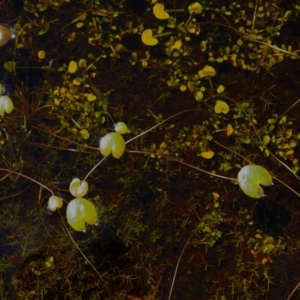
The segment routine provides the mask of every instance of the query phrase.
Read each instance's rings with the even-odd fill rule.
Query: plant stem
[[[293,189],[288,185],[276,177],[274,176],[271,177],[276,180],[285,186],[296,195],[299,197],[300,197],[300,194]]]
[[[12,173],[13,174],[18,175],[31,181],[42,187],[47,190],[53,195],[54,195],[53,191],[49,188],[43,184],[30,177],[18,172],[12,170],[1,168],[0,167],[0,171],[4,171],[8,173]]]
[[[194,111],[198,111],[198,109],[188,109],[190,110],[186,110],[173,115],[169,117],[163,121],[156,125],[143,132],[132,138],[126,141],[125,144],[127,144],[136,139],[151,131],[164,123],[175,117],[188,112]],[[85,177],[84,180],[88,180],[87,179],[91,174],[106,158],[107,157],[104,157],[91,169]]]
[[[175,281],[175,280],[177,273],[179,265],[180,262],[184,252],[189,243],[190,239],[192,236],[187,240],[187,241],[184,246],[182,250],[178,259],[174,273],[172,282],[168,298],[168,300],[172,299],[171,298],[173,289]]]
[[[203,173],[219,178],[227,180],[238,182],[239,181],[235,178],[233,178],[216,174],[210,172],[195,166],[189,164],[171,157],[165,156],[160,154],[156,154],[151,152],[142,151],[134,150],[130,150],[129,153],[145,154],[149,155],[153,155],[166,158],[174,161],[191,168]]]

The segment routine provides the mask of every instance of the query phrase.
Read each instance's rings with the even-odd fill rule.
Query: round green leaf
[[[52,195],[48,200],[48,209],[52,211],[56,211],[58,209],[56,208],[61,208],[63,206],[63,202],[61,198],[55,195]]]
[[[87,223],[91,225],[95,224],[97,221],[97,212],[95,207],[94,204],[87,200],[83,198],[74,198],[68,205],[66,210],[66,214],[67,220],[69,224],[74,230],[79,231],[84,231],[86,227],[84,223]]]
[[[245,166],[239,171],[238,176],[238,182],[240,187],[244,193],[250,197],[255,198],[260,198],[264,196],[264,192],[261,186],[259,185],[269,186],[273,184],[271,175],[270,174],[266,169],[258,165],[249,165]]]
[[[119,122],[115,124],[114,125],[114,129],[116,133],[122,134],[126,134],[128,132],[128,128],[126,124],[123,122]]]
[[[144,30],[141,37],[142,41],[145,45],[152,46],[156,45],[158,42],[158,40],[154,37],[153,36],[153,31],[151,29],[147,29],[145,30]]]
[[[16,70],[16,63],[13,61],[9,61],[5,62],[3,66],[4,66],[4,68],[7,72],[14,73]]]
[[[71,182],[69,186],[69,190],[72,196],[77,197],[82,197],[86,195],[88,191],[89,187],[88,188],[88,183],[85,181],[84,180],[82,181],[78,178],[74,178]]]
[[[122,136],[118,133],[113,132],[107,134],[103,137],[100,140],[99,149],[102,155],[106,157],[110,155],[111,153],[114,158],[120,158],[123,154],[125,150],[125,142]]]
[[[153,13],[156,18],[161,19],[167,19],[169,18],[169,14],[164,10],[164,5],[161,3],[156,3],[153,8]]]

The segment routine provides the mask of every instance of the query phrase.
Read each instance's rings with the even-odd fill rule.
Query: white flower
[[[4,112],[9,113],[7,114],[11,113],[14,107],[12,100],[6,95],[4,96],[0,96],[0,115],[4,115]]]

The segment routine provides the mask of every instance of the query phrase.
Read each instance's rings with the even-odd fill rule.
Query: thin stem
[[[291,109],[300,101],[300,99],[299,99],[294,103],[285,111],[279,116],[274,120],[274,124],[275,123],[279,120]],[[261,131],[266,127],[270,124],[267,124],[261,128],[258,130],[257,131],[259,132]]]
[[[278,158],[270,151],[266,145],[264,145],[262,140],[252,120],[243,108],[241,108],[243,112],[249,121],[258,139],[265,149],[269,152],[271,156],[288,170],[299,180],[300,180],[300,178],[296,173],[291,170],[291,168]],[[300,101],[300,99],[298,99],[294,104],[281,115],[282,116],[287,112]],[[232,99],[228,97],[224,96],[227,99],[235,103],[236,105],[236,102]]]
[[[184,252],[189,243],[190,239],[193,236],[190,236],[190,238],[188,240],[185,244],[182,250],[178,259],[174,273],[172,282],[169,294],[168,300],[170,300],[172,295],[174,285],[178,269],[179,265],[180,262]]]
[[[258,6],[258,0],[256,0],[256,2],[253,15],[252,24],[251,30],[253,31],[255,27],[256,17]]]
[[[132,150],[130,150],[129,153],[145,154],[158,156],[160,157],[164,157],[171,160],[179,163],[186,166],[196,170],[203,173],[207,174],[211,176],[227,180],[238,182],[239,181],[235,178],[232,178],[225,176],[220,175],[212,173],[203,169],[197,167],[184,162],[170,157],[159,154],[156,154],[151,152]]]
[[[214,91],[212,83],[211,76],[209,75],[207,76],[206,76],[209,82],[209,83],[212,93],[214,93]]]
[[[127,140],[125,144],[127,144],[136,139],[153,130],[159,126],[163,124],[173,118],[185,113],[193,111],[197,111],[200,109],[188,109],[190,110],[186,110],[173,115],[156,125],[143,132],[132,138],[128,140]]]
[[[297,290],[298,288],[299,290],[300,284],[300,280],[298,283],[291,293],[287,299],[288,300],[290,300],[294,294]]]
[[[48,134],[56,137],[62,140],[69,142],[69,143],[77,145],[88,149],[97,150],[97,148],[89,146],[79,143],[78,143],[67,138],[65,138],[61,136],[49,131],[50,130],[39,128],[41,127],[37,127],[33,125],[32,126],[32,127],[40,131],[44,132]],[[60,148],[58,147],[58,149],[60,149],[70,151],[77,151],[79,150],[71,149],[66,149]],[[47,145],[47,146],[55,148],[57,148],[57,147],[53,147],[52,145]],[[87,152],[85,153],[89,153],[91,152]]]
[[[221,23],[216,23],[217,25],[222,26],[223,26],[232,30],[237,34],[243,38],[244,38],[253,42],[267,46],[273,49],[286,54],[298,57],[299,58],[300,56],[295,53],[300,51],[300,50],[295,51],[293,52],[287,51],[271,44],[252,38],[250,35],[246,34],[242,34],[239,30],[235,29],[225,17],[223,14],[215,10],[212,10],[215,12],[219,14],[224,20],[227,24],[228,25]]]
[[[80,253],[86,261],[93,269],[97,274],[103,283],[106,289],[109,296],[109,299],[111,299],[111,295],[107,284],[103,277],[95,267],[85,255],[75,241],[72,236],[70,232],[65,224],[61,214],[59,210],[58,210],[60,217],[62,221],[62,223],[67,233],[75,246]]]
[[[103,157],[89,172],[85,177],[84,180],[85,182],[87,179],[98,166],[108,157]]]
[[[18,175],[31,181],[42,187],[47,190],[53,195],[54,195],[53,191],[49,188],[41,183],[32,178],[25,175],[21,173],[14,171],[8,169],[0,168],[0,171],[3,171],[17,175]]]
[[[130,139],[125,142],[125,144],[127,144],[136,139],[151,131],[164,123],[175,117],[184,113],[190,112],[193,111],[198,111],[198,109],[190,109],[178,113],[168,118],[156,125],[145,131]],[[96,168],[108,157],[104,157],[93,167],[85,177],[84,180],[88,180],[87,179]]]
[[[244,156],[228,147],[227,147],[222,144],[218,142],[214,139],[213,138],[213,142],[225,149],[233,153],[238,156],[239,156],[244,159],[244,160],[250,164],[254,164],[253,162]]]
[[[299,197],[300,197],[300,194],[293,189],[288,185],[276,177],[272,176],[272,178],[276,180],[285,186],[291,191]]]
[[[156,34],[158,35],[153,35],[154,38],[159,37],[166,36],[172,34],[172,32],[164,32],[166,33]]]

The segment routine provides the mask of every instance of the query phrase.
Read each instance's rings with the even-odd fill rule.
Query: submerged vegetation
[[[0,37],[1,56],[0,115],[1,183],[0,246],[0,299],[207,299],[298,299],[300,276],[298,265],[300,258],[299,212],[300,208],[299,173],[300,137],[299,110],[300,4],[296,1],[188,1],[108,0],[0,1],[1,14]]]

